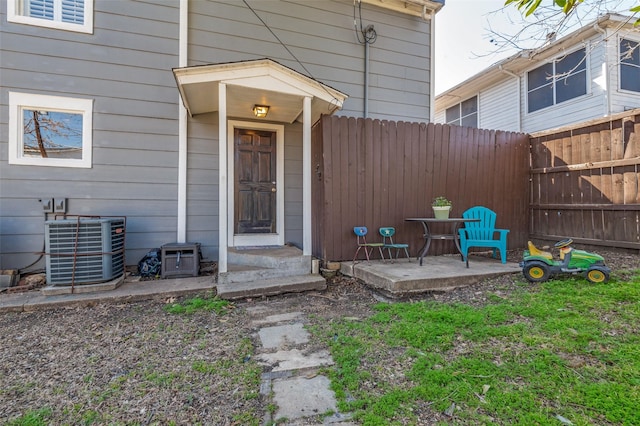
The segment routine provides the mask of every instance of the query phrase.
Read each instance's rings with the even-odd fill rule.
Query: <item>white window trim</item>
[[[25,93],[9,92],[9,135],[8,164],[42,166],[88,168],[92,168],[92,119],[93,99],[72,98]],[[35,109],[50,110],[73,113],[83,114],[82,159],[41,158],[24,156],[23,129],[23,109]]]
[[[20,5],[23,0],[7,0],[7,21],[15,23],[37,26],[69,31],[93,34],[93,18],[94,0],[84,0],[84,23],[82,24],[55,21],[27,16],[20,13]]]
[[[622,68],[622,64],[620,60],[620,42],[624,39],[640,43],[640,38],[632,36],[630,33],[625,35],[619,35],[617,39],[615,59],[617,60],[618,78],[617,87],[618,92],[635,95],[637,96],[640,92],[626,89],[621,88],[622,82],[622,74],[621,70]]]

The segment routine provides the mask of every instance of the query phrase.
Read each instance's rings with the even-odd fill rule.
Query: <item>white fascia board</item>
[[[302,96],[316,97],[335,104],[341,108],[346,99],[347,95],[292,70],[269,61],[259,61],[255,63],[239,63],[216,65],[208,65],[177,69],[173,70],[178,86],[197,83],[214,82],[224,82],[230,85],[243,86],[287,93]],[[279,89],[272,88],[272,84]]]

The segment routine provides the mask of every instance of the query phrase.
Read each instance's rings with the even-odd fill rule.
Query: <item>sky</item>
[[[491,43],[491,35],[489,28],[498,33],[514,35],[523,27],[522,15],[514,5],[504,7],[505,0],[446,0],[445,5],[435,16],[435,94],[437,95],[487,68],[493,64],[518,52],[516,48],[496,53],[497,46]],[[607,8],[626,14],[630,8],[638,4],[638,0],[600,0],[585,2],[580,10],[586,22],[592,22],[599,13],[605,13]],[[568,29],[572,31],[577,29],[578,25]],[[542,4],[551,4],[549,0]]]
[[[507,13],[513,14],[518,13],[517,9],[511,5],[508,9],[502,10],[505,0],[446,0],[445,5],[436,15],[435,22],[435,38],[436,46],[435,58],[436,62],[435,75],[435,93],[439,94],[483,70],[498,61],[516,53],[515,49],[495,55],[496,46],[491,43],[488,29],[490,21],[491,28],[509,33],[517,31],[517,27],[509,22]]]

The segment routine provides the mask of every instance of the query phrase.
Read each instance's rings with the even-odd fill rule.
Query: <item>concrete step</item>
[[[228,252],[228,263],[231,264],[253,266],[272,269],[287,269],[293,271],[300,271],[299,274],[305,274],[310,272],[311,262],[311,256],[303,255],[301,250],[295,247],[286,246],[276,248],[254,249],[244,249],[230,248]]]
[[[287,267],[273,268],[268,268],[257,266],[247,265],[229,264],[227,272],[219,273],[218,282],[225,284],[249,282],[253,281],[280,278],[284,278],[289,276],[306,275],[310,273],[311,265],[307,264],[304,268],[300,266],[294,268],[289,265]]]
[[[304,275],[298,275],[241,282],[218,282],[217,289],[217,294],[220,298],[227,299],[236,299],[254,297],[271,296],[285,293],[300,292],[314,290],[323,290],[327,287],[325,279],[319,275],[308,274]]]

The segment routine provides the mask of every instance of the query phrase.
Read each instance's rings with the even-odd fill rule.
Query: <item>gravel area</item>
[[[165,309],[174,299],[161,299],[144,302],[20,313],[0,313],[0,424],[16,419],[28,412],[39,412],[47,424],[155,424],[159,425],[176,424],[239,425],[261,424],[271,401],[259,393],[261,368],[250,358],[258,341],[255,327],[246,312],[246,307],[266,304],[283,312],[303,311],[310,323],[341,317],[365,317],[371,314],[371,308],[380,298],[357,280],[339,276],[329,279],[327,291],[239,301],[220,315],[210,311],[199,311],[193,314],[171,314]],[[445,293],[417,296],[447,302],[484,304],[489,294],[505,295],[527,286],[520,274],[511,274]],[[616,277],[624,279],[631,276],[631,270],[640,270],[640,255],[630,252],[594,249],[604,256]],[[510,259],[517,261],[522,253],[511,252]],[[395,354],[380,353],[392,362]],[[312,340],[309,349],[322,343]]]

